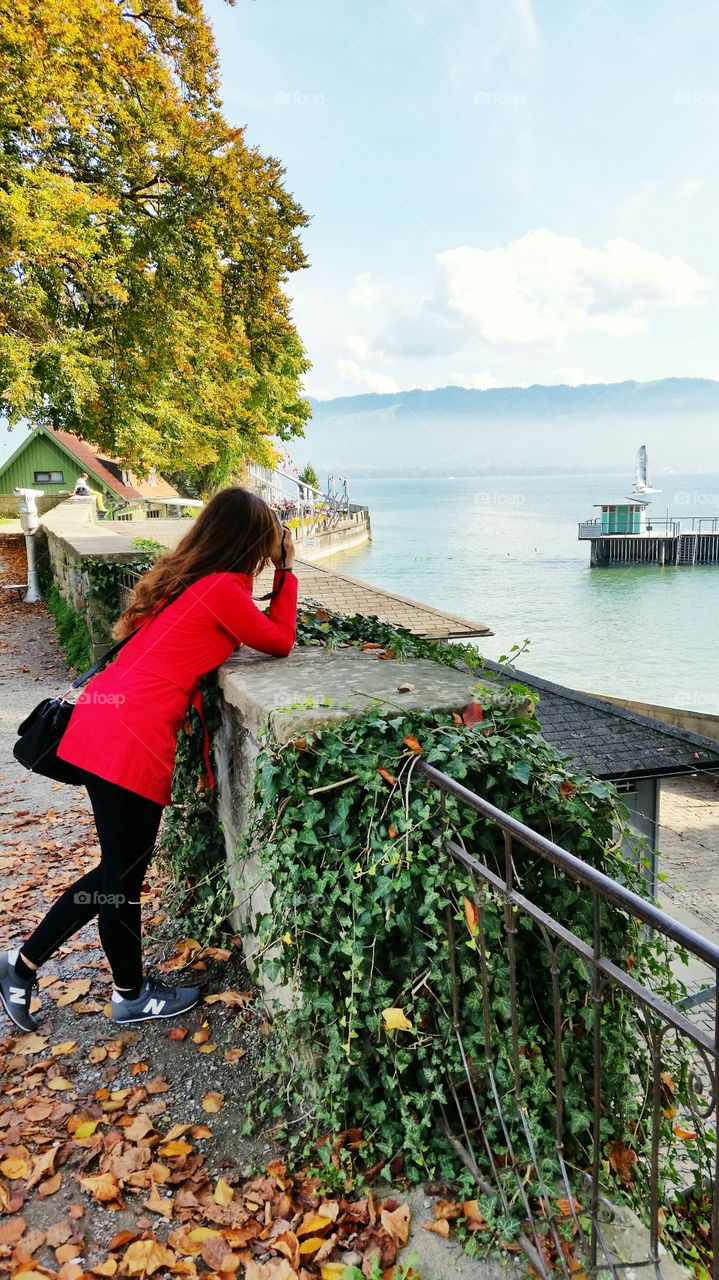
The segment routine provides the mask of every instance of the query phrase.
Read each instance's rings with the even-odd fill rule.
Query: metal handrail
[[[667,1032],[678,1034],[688,1045],[690,1082],[676,1102],[691,1113],[693,1128],[701,1125],[714,1147],[719,1126],[719,1002],[715,995],[711,1032],[635,978],[628,958],[625,969],[604,954],[602,908],[605,903],[674,942],[719,975],[719,948],[636,893],[420,759],[414,768],[431,784],[496,827],[503,837],[504,875],[493,870],[444,830],[440,835],[445,853],[470,873],[474,887],[477,981],[480,987],[483,1033],[475,1061],[465,1048],[461,1015],[460,983],[469,983],[466,954],[457,947],[451,906],[447,912],[452,1000],[451,1026],[458,1047],[464,1083],[449,1075],[446,1083],[457,1114],[455,1133],[443,1106],[442,1132],[482,1191],[508,1208],[507,1176],[524,1209],[525,1227],[518,1240],[536,1272],[549,1280],[552,1249],[555,1266],[570,1280],[572,1271],[562,1251],[563,1230],[556,1197],[562,1196],[592,1276],[606,1270],[617,1280],[628,1266],[650,1266],[661,1279],[660,1176],[663,1113],[663,1065]],[[620,986],[635,1006],[638,1032],[646,1039],[647,1081],[637,1081],[637,1095],[646,1111],[645,1127],[651,1155],[641,1173],[648,1186],[649,1245],[647,1255],[634,1261],[618,1260],[607,1240],[602,1213],[613,1213],[602,1186],[605,1111],[602,1101],[602,1010],[612,986]],[[554,1066],[555,1132],[545,1136],[532,1130],[524,1097],[528,1072],[520,1053],[520,987],[516,936],[520,919],[531,920],[551,961],[536,971],[546,974],[553,1011],[546,1025],[554,1047],[546,1045]],[[593,1077],[588,1088],[591,1134],[585,1159],[573,1171],[565,1156],[565,1057],[563,1031],[567,1014],[561,999],[559,955],[564,948],[579,957],[587,975],[587,998],[593,1010]],[[589,937],[584,939],[517,888],[524,873],[513,849],[519,844],[587,890]],[[500,991],[509,991],[509,1009],[500,1016],[511,1034],[504,1056],[495,1043],[502,1038],[491,998],[490,959],[494,974],[501,970]],[[498,936],[485,931],[486,893],[503,903],[503,929]],[[710,1178],[713,1241],[719,1240],[719,1190],[715,1168]],[[589,1184],[589,1234],[585,1234],[575,1194],[587,1201],[576,1178]],[[702,1238],[703,1259],[715,1280],[719,1280],[719,1254]],[[556,1164],[559,1190],[548,1184],[542,1165],[550,1155]],[[502,1155],[498,1158],[491,1134],[499,1129]],[[708,1080],[706,1102],[697,1098],[703,1091],[703,1076]],[[530,1174],[538,1191],[526,1190]]]

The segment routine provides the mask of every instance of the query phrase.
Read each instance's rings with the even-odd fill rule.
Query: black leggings
[[[69,937],[97,915],[101,943],[108,959],[116,988],[133,988],[143,982],[140,897],[143,880],[151,859],[163,809],[161,804],[83,770],[82,776],[91,800],[101,851],[100,863],[63,892],[20,950],[26,959],[38,966],[48,959]]]

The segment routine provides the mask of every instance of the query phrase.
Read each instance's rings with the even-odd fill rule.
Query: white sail
[[[662,491],[651,485],[649,477],[648,456],[646,445],[642,444],[637,452],[633,490],[635,494],[654,493]]]

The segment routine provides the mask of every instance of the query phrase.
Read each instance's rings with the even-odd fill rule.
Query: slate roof
[[[302,547],[300,542],[295,565],[300,595],[347,616],[358,614],[377,617],[388,623],[405,627],[417,634],[432,639],[458,638],[475,635],[492,635],[490,628],[481,622],[473,621],[384,589],[334,569],[301,559]],[[271,589],[272,571],[269,567],[258,579],[257,594]]]
[[[592,695],[579,692],[523,672],[486,660],[483,667],[495,673],[500,682],[519,681],[538,692],[537,717],[544,738],[563,756],[571,756],[579,768],[601,779],[619,781],[706,771],[719,771],[719,742],[655,720]]]

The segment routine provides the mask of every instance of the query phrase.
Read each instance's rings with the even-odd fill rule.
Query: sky
[[[236,0],[205,0],[220,54],[225,112],[251,144],[281,160],[285,184],[312,219],[300,235],[311,265],[286,282],[294,317],[313,367],[304,379],[304,392],[319,398],[452,385],[472,387],[620,381],[682,376],[719,378],[719,237],[716,233],[719,159],[719,4],[708,0],[409,0]]]

